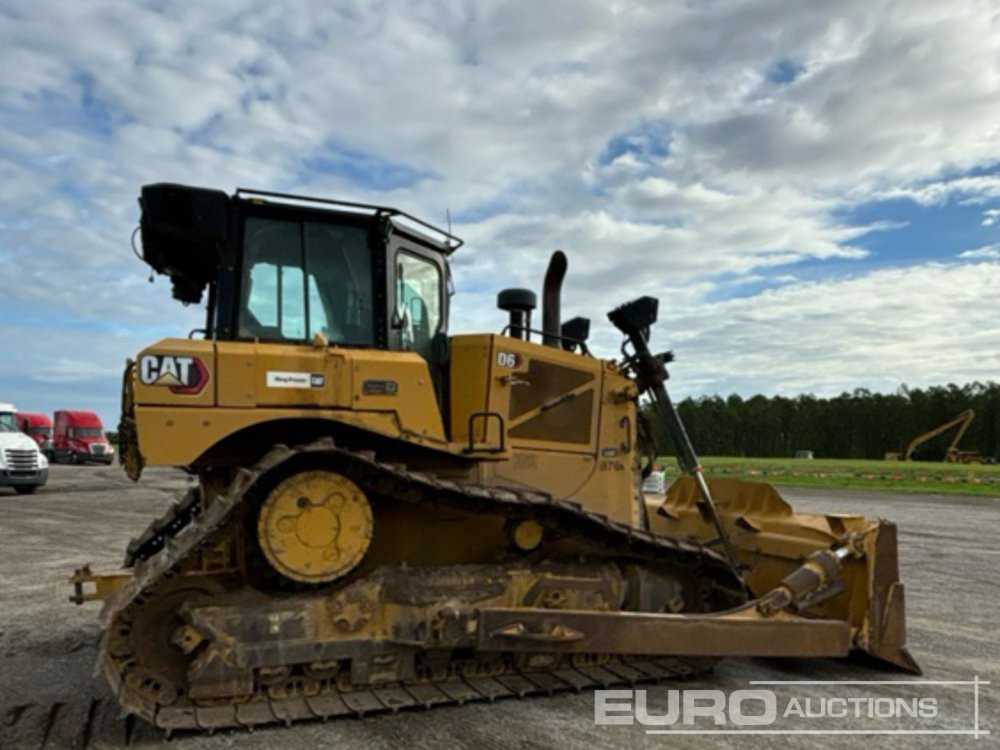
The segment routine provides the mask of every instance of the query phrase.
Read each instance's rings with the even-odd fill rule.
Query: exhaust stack
[[[567,257],[561,250],[556,250],[552,255],[544,280],[543,291],[543,345],[557,347],[561,347],[561,286],[567,270]]]

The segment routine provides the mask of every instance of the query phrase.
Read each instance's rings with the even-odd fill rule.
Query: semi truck
[[[56,462],[66,461],[76,464],[90,462],[110,464],[114,457],[114,450],[107,439],[103,426],[97,414],[88,411],[60,410],[54,413],[53,447],[53,455]]]
[[[37,442],[18,428],[17,411],[13,404],[0,403],[0,486],[13,488],[19,494],[31,494],[46,483],[48,478],[48,461],[41,451]]]
[[[23,412],[17,412],[15,416],[18,428],[24,433],[34,439],[47,458],[51,460],[52,450],[52,421],[46,414]]]

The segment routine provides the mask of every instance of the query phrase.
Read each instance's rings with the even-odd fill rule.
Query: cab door
[[[440,398],[444,367],[447,361],[447,266],[440,253],[433,251],[406,237],[394,235],[387,246],[388,298],[389,349],[416,352],[427,362]]]

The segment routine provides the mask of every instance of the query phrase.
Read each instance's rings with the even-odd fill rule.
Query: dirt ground
[[[96,605],[78,607],[69,603],[66,576],[85,562],[97,569],[119,566],[126,543],[183,491],[189,479],[177,471],[149,471],[138,486],[125,479],[117,467],[53,467],[48,485],[29,498],[0,490],[0,748],[68,747],[170,747],[176,750],[228,748],[422,748],[675,747],[862,747],[877,743],[902,747],[962,747],[984,742],[969,735],[863,737],[832,733],[828,730],[872,728],[870,718],[848,723],[819,720],[821,729],[809,736],[652,735],[642,726],[595,726],[592,692],[385,715],[207,735],[185,734],[168,740],[141,722],[121,720],[103,682],[92,676],[99,630]],[[900,562],[907,595],[909,648],[925,670],[923,679],[939,681],[993,680],[992,685],[979,688],[979,726],[992,729],[999,711],[1000,610],[997,594],[1000,499],[846,491],[787,489],[781,493],[800,510],[880,515],[900,525]],[[911,680],[912,676],[878,670],[868,665],[845,661],[734,659],[721,663],[712,674],[689,682],[644,686],[649,709],[668,707],[670,690],[717,689],[728,691],[747,689],[751,680]],[[899,683],[847,687],[824,685],[774,687],[782,702],[799,695],[818,700],[850,693],[884,698],[937,697],[938,717],[921,725],[932,731],[963,731],[973,728],[972,688],[965,685],[910,685]],[[891,720],[878,727],[904,726]]]

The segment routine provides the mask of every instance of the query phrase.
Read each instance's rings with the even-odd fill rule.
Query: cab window
[[[248,217],[245,227],[238,337],[268,340],[308,340],[320,332],[332,343],[366,346],[374,344],[374,324],[371,261],[366,231],[359,227],[254,217]]]
[[[437,265],[423,258],[401,251],[396,257],[397,272],[395,317],[401,331],[401,348],[418,352],[429,362],[432,358],[432,341],[441,324],[442,278]]]

